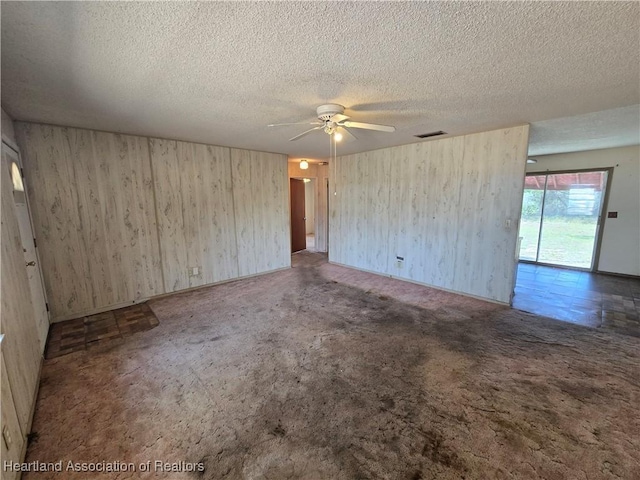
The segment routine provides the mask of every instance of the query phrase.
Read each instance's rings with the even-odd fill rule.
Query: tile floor
[[[53,323],[50,328],[45,357],[54,358],[77,351],[104,345],[131,335],[137,332],[151,329],[158,325],[158,319],[146,303],[142,303],[112,311],[62,322]]]
[[[593,273],[524,263],[519,263],[513,307],[524,311],[590,327],[606,329],[633,336],[640,337],[640,279]]]

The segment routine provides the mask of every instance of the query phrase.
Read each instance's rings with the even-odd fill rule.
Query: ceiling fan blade
[[[300,138],[312,132],[313,131],[318,130],[323,128],[323,125],[321,125],[310,129],[288,140],[293,141],[297,140]]]
[[[385,132],[395,132],[395,127],[383,125],[367,123],[347,121],[344,121],[339,125],[347,127],[363,129],[380,131]]]
[[[337,129],[338,132],[343,133],[346,138],[352,140],[357,140],[357,137],[344,126],[342,126]]]
[[[323,122],[319,122],[315,121],[317,122],[306,122],[286,123],[272,124],[266,125],[269,127],[287,126],[292,125],[321,125],[322,123]]]
[[[339,114],[334,114],[330,119],[331,122],[337,123],[342,122],[351,118],[345,115],[341,114],[337,113]]]

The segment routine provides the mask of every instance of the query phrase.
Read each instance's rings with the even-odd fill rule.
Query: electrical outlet
[[[189,276],[198,276],[200,273],[200,268],[196,266],[197,267],[189,267],[188,270]]]
[[[403,268],[404,261],[404,257],[398,256],[396,258],[396,265],[399,269]]]
[[[10,450],[12,445],[12,440],[10,432],[8,426],[5,425],[2,430],[2,434],[7,450]]]

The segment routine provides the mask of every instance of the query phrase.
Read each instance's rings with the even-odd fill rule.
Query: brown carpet
[[[89,478],[246,479],[464,479],[515,478],[575,479],[640,478],[639,338],[549,320],[488,303],[327,264],[322,255],[305,252],[294,256],[294,269],[164,298],[150,303],[161,324],[109,348],[79,352],[45,361],[34,426],[37,436],[29,448],[27,461],[133,462],[136,471],[96,475]],[[154,462],[202,462],[204,472],[177,473],[156,471]],[[25,474],[24,479],[87,479],[87,473]],[[151,461],[151,473],[142,472],[138,464]],[[172,467],[189,469],[184,463]]]

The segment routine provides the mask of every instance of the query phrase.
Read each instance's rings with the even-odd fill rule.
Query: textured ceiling
[[[459,134],[532,122],[531,154],[551,153],[593,144],[592,133],[608,137],[599,147],[629,144],[629,128],[601,133],[602,117],[617,124],[636,119],[639,110],[621,108],[640,104],[640,4],[636,2],[237,2],[212,3],[2,2],[2,105],[16,119],[164,137],[319,158],[328,157],[328,136],[318,131],[294,143],[287,140],[303,130],[304,126],[268,128],[266,124],[313,120],[318,103],[342,103],[354,120],[395,125],[395,134],[354,130],[359,140],[342,143],[337,151],[342,154],[419,141],[413,135],[439,130]]]
[[[530,133],[530,145],[529,152],[530,156],[608,148],[640,144],[640,106],[636,105],[570,117],[561,118],[532,123]]]

